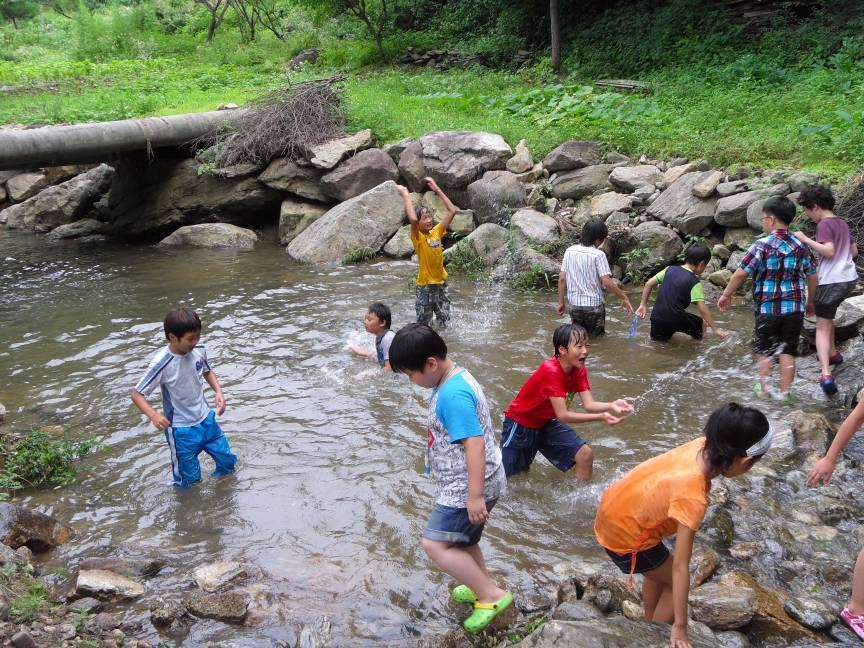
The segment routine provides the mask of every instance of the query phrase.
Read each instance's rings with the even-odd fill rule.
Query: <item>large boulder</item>
[[[211,618],[234,623],[241,623],[247,615],[250,598],[247,593],[237,590],[227,592],[210,594],[199,591],[191,591],[183,597],[183,605],[193,615],[205,618]]]
[[[514,155],[512,149],[499,134],[484,132],[455,131],[432,132],[422,137],[419,141],[406,147],[400,158],[399,170],[411,189],[416,191],[421,189],[421,181],[424,176],[431,176],[445,189],[460,189],[465,187],[488,171],[504,169],[508,160]]]
[[[632,621],[621,616],[616,615],[598,619],[588,619],[580,621],[566,621],[550,620],[515,646],[521,648],[666,648],[670,641],[670,626],[650,623],[645,621]],[[714,634],[701,628],[699,632],[691,626],[689,636],[692,648],[716,648],[717,644]]]
[[[526,201],[525,190],[514,174],[507,171],[489,171],[480,179],[469,184],[467,189],[470,205],[479,223],[486,223],[495,222],[506,225],[513,210],[524,206]]]
[[[307,263],[327,263],[338,262],[353,249],[366,248],[377,253],[401,226],[404,218],[404,203],[393,181],[387,181],[357,197],[339,204],[328,211],[292,240],[287,249],[289,256],[297,261]]]
[[[613,169],[609,177],[609,181],[615,186],[629,193],[644,185],[656,185],[662,183],[664,178],[663,173],[656,166],[650,165],[639,165],[635,166],[623,166]]]
[[[751,621],[756,611],[756,598],[755,593],[752,589],[745,587],[731,587],[722,585],[718,583],[707,583],[691,591],[690,596],[691,615],[694,619],[704,623],[714,630],[732,630],[742,627]]]
[[[399,176],[398,168],[389,155],[380,149],[367,149],[351,157],[321,178],[321,186],[325,194],[338,201],[343,201],[351,199],[388,180],[397,181]]]
[[[59,226],[51,231],[47,237],[50,240],[70,239],[102,234],[108,230],[109,226],[104,222],[91,218],[87,218]]]
[[[458,246],[468,246],[471,251],[482,259],[488,265],[493,265],[500,259],[506,248],[509,240],[509,231],[502,226],[492,223],[484,223],[479,226],[463,240],[459,242]],[[451,250],[455,250],[457,246],[454,246],[445,251],[445,259]]]
[[[91,557],[83,559],[78,566],[80,571],[95,570],[109,571],[133,578],[147,577],[156,575],[166,565],[165,561],[157,557],[147,558]]]
[[[631,230],[631,234],[635,241],[634,249],[640,249],[645,250],[645,266],[653,268],[668,265],[683,251],[683,241],[673,230],[656,221],[650,221],[640,224]]]
[[[492,276],[493,280],[500,281],[505,280],[522,289],[542,289],[557,284],[561,266],[560,262],[526,245],[518,245],[507,258],[507,263],[498,266]]]
[[[14,176],[6,182],[6,188],[9,199],[13,202],[21,202],[35,195],[51,184],[47,174],[40,172],[26,172]]]
[[[713,221],[716,201],[714,198],[702,199],[693,194],[694,187],[706,181],[714,173],[713,171],[685,173],[662,193],[651,205],[647,211],[648,215],[671,225],[683,234],[698,234]]]
[[[604,220],[615,212],[624,211],[630,211],[638,199],[633,195],[614,192],[607,192],[592,197],[590,207],[590,217]]]
[[[723,244],[731,250],[747,250],[753,242],[759,238],[759,234],[755,232],[749,227],[743,228],[727,228],[724,233]]]
[[[834,321],[835,335],[838,342],[853,338],[858,335],[859,328],[864,322],[864,294],[846,298],[839,306]],[[816,326],[814,321],[805,318],[803,331],[806,338],[811,342],[815,341]]]
[[[34,551],[43,551],[66,543],[73,536],[73,531],[70,527],[47,515],[7,503],[0,503],[0,542],[15,549],[25,545]]]
[[[356,133],[329,141],[310,147],[306,151],[306,155],[311,165],[320,169],[329,170],[337,166],[343,159],[358,152],[371,148],[375,142],[371,129],[366,129]]]
[[[726,197],[747,191],[749,189],[749,185],[747,181],[742,179],[743,180],[736,180],[719,183],[716,188],[717,195],[721,198]]]
[[[80,570],[76,582],[76,594],[80,596],[94,596],[98,598],[138,598],[145,593],[144,587],[136,581],[126,576],[108,570],[92,569],[92,570]]]
[[[511,229],[520,239],[543,245],[553,243],[559,237],[559,229],[557,221],[553,218],[530,208],[526,208],[516,211],[512,216],[510,222]]]
[[[398,258],[406,258],[411,257],[414,253],[414,248],[411,239],[411,224],[406,224],[398,229],[396,232],[384,246],[382,252],[388,256]]]
[[[692,188],[693,195],[699,198],[707,198],[714,194],[724,174],[720,171],[712,171],[696,184]]]
[[[787,180],[790,190],[797,193],[802,191],[807,187],[819,184],[820,180],[820,176],[818,174],[803,172],[797,172],[790,175]]]
[[[6,226],[12,229],[31,229],[38,232],[45,232],[78,219],[85,214],[97,199],[106,192],[111,184],[114,171],[111,167],[103,164],[62,183],[48,188],[34,196],[5,210]],[[140,196],[135,197],[140,201]]]
[[[588,141],[571,140],[563,143],[550,152],[543,160],[543,166],[551,173],[566,171],[589,166],[598,165],[601,161],[601,146],[598,142]]]
[[[214,592],[231,582],[247,578],[248,574],[246,568],[240,563],[236,561],[221,561],[223,562],[211,563],[200,566],[194,570],[194,579],[197,585],[203,590],[209,592]]]
[[[669,186],[686,173],[697,171],[697,164],[690,162],[684,164],[672,166],[666,169],[663,174],[663,184],[666,188]]]
[[[747,210],[751,204],[764,197],[764,193],[760,190],[753,190],[744,192],[721,198],[717,201],[715,211],[715,221],[719,224],[728,227],[742,227],[748,225]]]
[[[278,232],[280,243],[285,246],[310,225],[321,217],[328,210],[326,206],[316,203],[286,199],[282,203],[280,210],[279,228]]]
[[[322,171],[314,167],[301,165],[285,158],[277,158],[271,162],[258,178],[266,186],[278,191],[291,193],[308,200],[328,202],[329,198],[321,186]]]
[[[116,217],[111,227],[119,237],[140,241],[159,240],[179,227],[204,223],[221,222],[244,226],[276,222],[282,194],[251,177],[220,179],[206,173],[198,175],[199,163],[193,159],[158,159],[151,163],[143,156],[123,156],[117,167],[109,198],[109,208]]]
[[[609,181],[609,174],[612,169],[610,165],[598,164],[559,174],[552,182],[552,190],[553,196],[559,199],[565,199],[569,198],[577,200],[584,197],[589,196],[602,190],[607,190],[611,188]]]
[[[159,242],[159,247],[174,247],[178,246],[189,247],[245,249],[252,249],[258,240],[257,234],[251,230],[226,223],[209,223],[181,227]]]

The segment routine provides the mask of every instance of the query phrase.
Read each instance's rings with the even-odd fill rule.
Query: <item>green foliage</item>
[[[96,443],[90,440],[75,442],[62,438],[54,438],[44,431],[32,431],[22,439],[15,439],[5,435],[0,440],[0,456],[2,460],[0,471],[0,499],[8,499],[14,491],[26,488],[53,485],[65,485],[73,481],[77,473],[73,462],[98,447]]]
[[[533,265],[528,270],[515,273],[508,279],[508,283],[512,289],[523,291],[552,290],[556,289],[557,285],[553,282],[548,274],[538,265]]]
[[[845,157],[864,159],[864,110],[836,110],[832,121],[823,125],[803,127],[799,131],[801,135],[809,140],[814,149],[838,152]]]
[[[14,28],[18,29],[18,22],[31,18],[38,13],[38,4],[33,0],[0,0],[0,16],[5,20],[12,22]]]
[[[650,250],[646,248],[637,248],[621,255],[620,259],[624,261],[626,268],[625,275],[631,282],[640,284],[645,282],[654,268],[656,263],[651,254]]]
[[[375,256],[375,252],[368,248],[355,248],[346,253],[341,262],[348,264],[354,264],[363,262],[372,258]]]
[[[50,592],[44,583],[26,575],[22,575],[18,577],[22,579],[13,590],[14,598],[10,601],[9,612],[9,619],[15,623],[26,624],[34,621],[50,607]]]
[[[489,269],[482,257],[477,254],[469,243],[463,240],[457,243],[445,257],[445,260],[448,272],[462,275],[473,278],[479,278],[488,275]]]
[[[90,610],[85,608],[82,608],[77,611],[72,622],[76,630],[79,634],[83,631],[93,616]]]

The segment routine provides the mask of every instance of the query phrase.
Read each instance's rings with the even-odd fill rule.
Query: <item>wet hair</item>
[[[198,315],[193,309],[185,307],[173,309],[166,314],[163,324],[166,339],[170,339],[168,334],[173,334],[176,338],[180,338],[189,331],[200,332],[202,328],[201,320]]]
[[[431,209],[430,211],[428,207],[425,207],[420,205],[416,205],[418,206],[414,206],[414,211],[415,215],[418,220],[421,218],[422,213],[424,209],[430,212],[431,215]]]
[[[702,262],[706,262],[710,261],[712,255],[710,250],[704,245],[696,243],[689,246],[685,252],[685,263],[690,264],[695,266]]]
[[[390,308],[381,302],[372,302],[368,308],[368,312],[374,314],[377,318],[383,322],[388,329],[391,327],[392,319]]]
[[[795,217],[796,209],[795,205],[792,201],[785,197],[774,196],[767,199],[764,203],[762,209],[763,213],[769,214],[786,225],[790,224]]]
[[[823,185],[809,186],[802,190],[798,199],[798,203],[807,209],[816,206],[826,210],[833,211],[835,204],[835,198],[831,190],[827,187]]]
[[[584,225],[582,229],[580,240],[581,245],[590,247],[599,242],[601,243],[608,237],[608,229],[605,223],[598,219],[594,218],[587,221]]]
[[[721,472],[727,469],[736,458],[746,456],[747,450],[762,439],[769,433],[770,428],[767,418],[760,410],[750,407],[742,406],[734,402],[730,402],[711,413],[704,429],[705,438],[704,456],[712,469]],[[753,457],[754,461],[760,457]]]
[[[427,325],[419,323],[411,323],[398,330],[393,338],[389,351],[389,359],[392,371],[397,372],[422,371],[428,358],[433,357],[443,361],[447,356],[447,346],[443,339],[431,328]]]
[[[555,357],[560,357],[560,347],[568,348],[572,341],[580,343],[588,338],[587,330],[579,324],[562,324],[554,331],[552,340],[553,344]]]

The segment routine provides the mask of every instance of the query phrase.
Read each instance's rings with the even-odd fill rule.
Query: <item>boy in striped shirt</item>
[[[153,356],[146,372],[132,391],[132,401],[150,420],[157,429],[164,431],[170,451],[174,485],[180,488],[188,487],[200,481],[201,477],[198,455],[204,450],[217,464],[212,476],[221,476],[233,473],[237,459],[215,418],[217,413],[209,408],[203,394],[203,385],[205,380],[215,392],[215,403],[220,416],[226,410],[226,402],[219,382],[209,363],[206,351],[200,340],[202,326],[198,314],[190,308],[176,308],[166,315],[163,326],[168,345]],[[164,414],[160,414],[148,403],[147,398],[157,386],[161,387]]]
[[[590,219],[583,227],[579,244],[569,247],[564,254],[558,285],[558,298],[557,313],[562,316],[565,311],[565,295],[570,307],[571,322],[584,327],[590,336],[605,335],[605,303],[604,288],[620,298],[629,318],[633,313],[633,307],[627,295],[620,289],[612,278],[608,261],[604,252],[600,249],[608,234],[608,227],[598,219]]]

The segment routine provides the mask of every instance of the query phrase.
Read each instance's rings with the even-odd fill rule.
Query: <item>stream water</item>
[[[382,375],[346,350],[347,341],[372,343],[360,323],[368,302],[381,299],[392,307],[395,329],[413,319],[412,264],[394,261],[324,269],[293,266],[278,245],[264,244],[247,253],[196,250],[166,251],[151,247],[89,246],[71,242],[50,245],[34,236],[0,230],[0,401],[8,407],[11,426],[62,423],[77,434],[95,436],[105,447],[84,461],[81,479],[68,487],[25,494],[19,502],[57,516],[77,529],[75,541],[52,552],[45,569],[93,555],[161,553],[169,564],[126,614],[143,613],[155,594],[188,588],[191,569],[205,563],[233,558],[256,564],[264,574],[253,625],[236,627],[213,621],[197,621],[177,645],[196,647],[211,641],[262,647],[295,637],[299,624],[329,615],[334,645],[406,645],[416,637],[452,629],[458,622],[447,603],[447,579],[430,564],[419,545],[419,534],[432,506],[432,483],[423,476],[426,394],[402,376]],[[579,430],[596,452],[595,480],[586,487],[539,458],[529,475],[512,480],[508,496],[495,508],[482,545],[491,569],[516,591],[522,608],[546,603],[553,580],[552,566],[559,561],[601,555],[590,529],[603,487],[638,462],[698,434],[708,412],[730,398],[750,403],[755,370],[747,349],[753,314],[743,305],[717,317],[733,335],[725,342],[712,337],[700,344],[677,338],[664,346],[649,341],[647,322],[628,340],[623,312],[610,302],[607,337],[592,344],[588,367],[595,398],[631,398],[636,413],[620,426],[586,425]],[[216,481],[207,475],[213,463],[203,455],[204,483],[183,492],[172,489],[165,440],[132,405],[128,394],[153,353],[165,343],[160,325],[165,312],[178,303],[196,307],[206,325],[202,336],[229,402],[221,423],[241,461],[236,477]],[[452,356],[476,376],[489,398],[495,424],[524,380],[551,351],[550,336],[558,322],[552,293],[526,294],[457,278],[450,282],[454,321],[445,334]],[[815,383],[799,380],[796,389],[804,407],[824,402]],[[775,403],[760,404],[774,421],[789,410]]]

